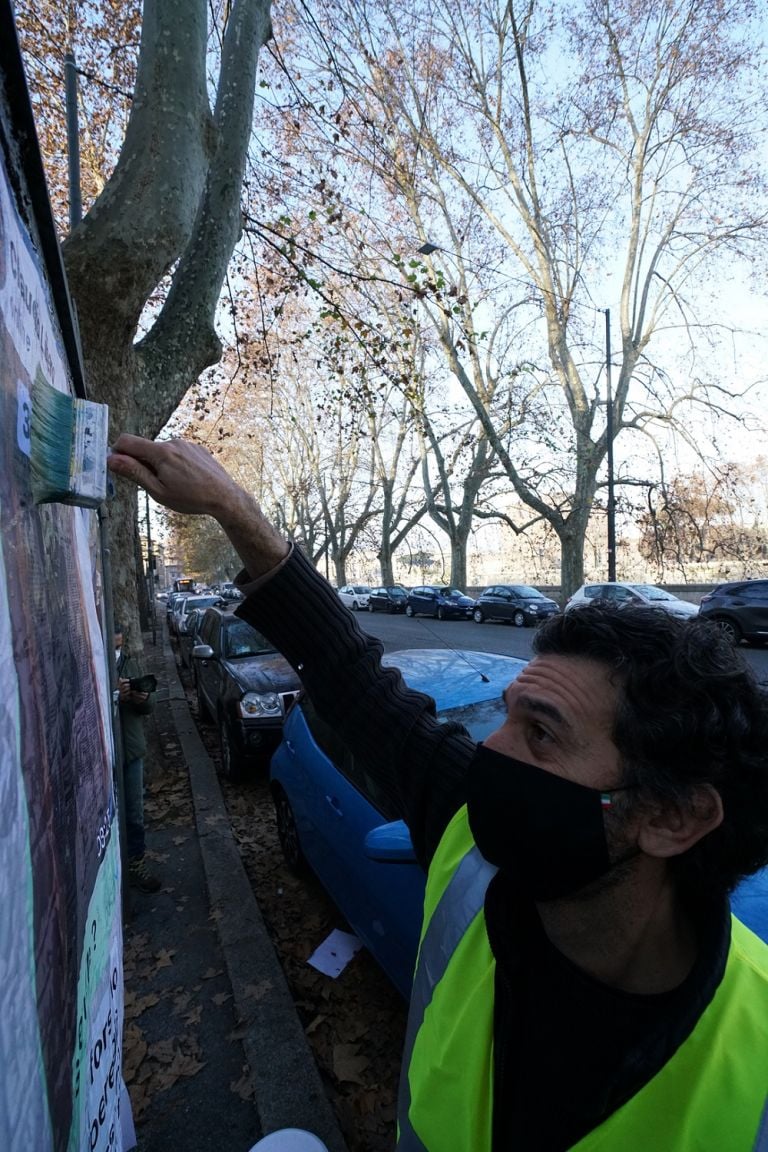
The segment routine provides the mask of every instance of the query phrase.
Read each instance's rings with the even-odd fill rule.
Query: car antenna
[[[483,683],[490,683],[490,678],[472,663],[464,651],[457,649],[452,645],[445,642],[443,638],[425,623],[423,619],[417,619],[416,622],[425,630],[433,636],[440,640],[445,649],[451,651],[465,661],[480,677]]]

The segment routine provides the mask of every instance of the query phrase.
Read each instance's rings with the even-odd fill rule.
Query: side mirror
[[[213,649],[209,645],[203,644],[196,644],[192,650],[192,657],[196,659],[211,659],[214,655]]]
[[[364,840],[364,850],[367,857],[373,860],[381,862],[404,863],[414,863],[416,860],[408,828],[401,819],[370,830]]]

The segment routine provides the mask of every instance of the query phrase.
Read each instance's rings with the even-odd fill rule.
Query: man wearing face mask
[[[109,462],[113,471],[143,485],[155,499],[178,511],[216,516],[244,562],[242,616],[268,636],[298,670],[315,706],[399,805],[428,876],[423,931],[412,1000],[401,1088],[398,1148],[403,1152],[550,1152],[643,1149],[737,1152],[768,1148],[768,949],[729,914],[728,894],[739,878],[768,864],[768,714],[764,698],[735,650],[714,630],[643,609],[583,609],[543,624],[535,640],[536,656],[505,692],[506,721],[478,747],[461,727],[437,724],[431,700],[406,688],[396,670],[381,668],[381,644],[363,634],[326,581],[266,521],[255,502],[233,482],[204,449],[178,441],[156,444],[122,435]]]

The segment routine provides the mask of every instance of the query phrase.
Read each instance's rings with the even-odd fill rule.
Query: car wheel
[[[371,613],[375,612],[374,611],[374,607],[373,604],[369,603],[368,607],[368,611]]]
[[[234,746],[226,719],[222,716],[219,721],[219,739],[222,774],[232,783],[238,783],[242,780],[245,766],[242,758],[237,752]]]
[[[473,612],[472,618],[476,623],[480,624],[484,622],[485,618],[483,611],[479,608],[476,608]]]
[[[520,610],[516,610],[512,618],[513,622],[516,627],[521,628],[525,626],[525,618],[524,613]]]
[[[359,607],[357,600],[353,600],[351,607],[352,611],[358,611]]]
[[[439,606],[437,612],[437,619],[443,621],[446,617],[446,613],[444,607]]]
[[[405,607],[405,613],[407,617],[411,618],[415,615],[414,608],[410,604]]]
[[[288,866],[294,873],[302,873],[306,868],[306,861],[301,848],[297,827],[291,805],[285,792],[280,786],[275,784],[272,788],[272,796],[275,812],[278,835],[282,851]]]
[[[742,637],[741,630],[735,622],[727,618],[713,618],[715,622],[729,641],[735,645],[741,641]]]

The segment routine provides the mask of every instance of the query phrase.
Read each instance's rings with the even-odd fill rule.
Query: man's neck
[[[690,918],[685,912],[663,862],[644,857],[637,861],[631,872],[619,884],[603,886],[592,895],[582,894],[580,899],[549,902],[537,906],[543,928],[551,943],[577,967],[605,985],[636,994],[655,994],[670,991],[682,983],[693,967],[697,954],[696,932]]]

